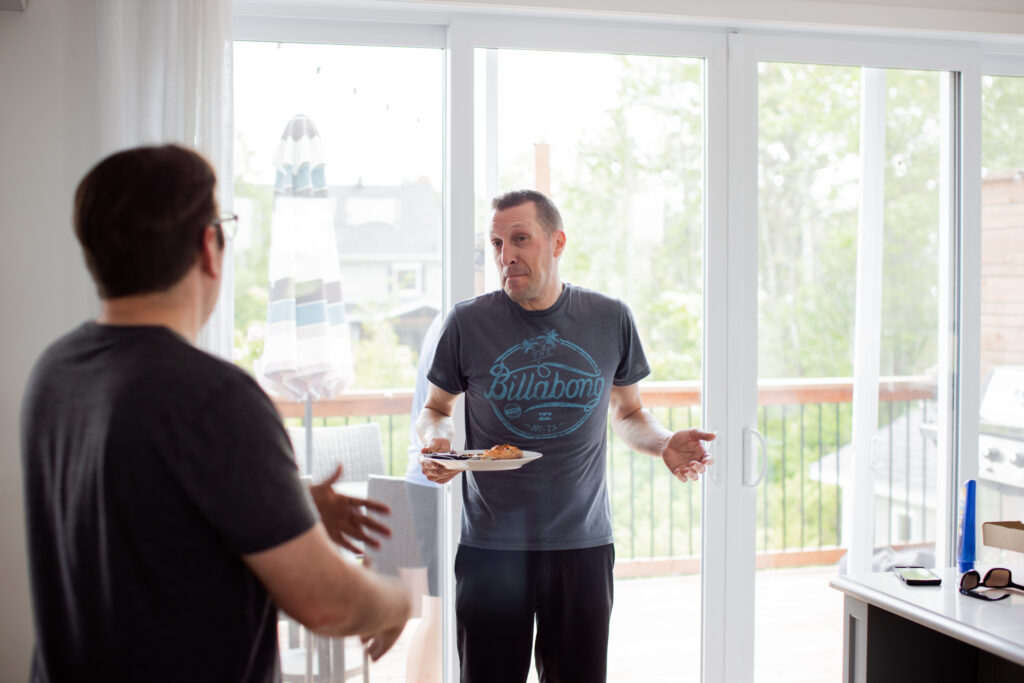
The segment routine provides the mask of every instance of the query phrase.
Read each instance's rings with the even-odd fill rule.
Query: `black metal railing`
[[[789,562],[815,564],[815,557],[832,562],[843,545],[843,487],[850,477],[844,471],[852,466],[852,380],[843,378],[815,380],[773,380],[759,382],[759,427],[768,448],[765,476],[758,487],[758,555],[782,555],[805,551]],[[879,422],[872,457],[876,478],[876,505],[881,505],[888,532],[876,544],[929,543],[928,468],[934,477],[935,448],[922,428],[935,413],[935,382],[923,377],[884,378],[879,397]],[[618,559],[697,558],[701,548],[701,486],[676,481],[658,458],[633,452],[609,429],[608,444],[609,491]],[[386,468],[391,475],[403,476],[408,463],[411,389],[353,393],[314,405],[314,424],[333,425],[377,421],[381,426]],[[700,393],[697,382],[642,383],[643,401],[669,430],[693,427],[701,423]],[[291,424],[301,424],[302,404],[278,402],[278,408]],[[777,558],[765,564],[778,564]]]

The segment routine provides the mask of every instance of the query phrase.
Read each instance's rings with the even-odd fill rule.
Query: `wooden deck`
[[[838,683],[841,679],[842,643],[842,595],[828,586],[829,580],[837,574],[834,566],[761,570],[757,574],[755,640],[755,679],[757,683]],[[609,649],[609,683],[697,683],[700,679],[700,577],[695,575],[669,577],[617,579]],[[394,648],[379,662],[371,664],[370,680],[376,683],[405,683],[405,661],[409,640],[417,625],[415,620],[410,623]],[[536,674],[531,672],[530,683],[537,683]]]

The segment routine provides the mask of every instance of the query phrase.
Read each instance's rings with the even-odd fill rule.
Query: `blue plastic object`
[[[961,574],[974,568],[976,556],[975,490],[976,484],[974,479],[966,481],[962,486],[960,498],[960,524],[957,554],[958,566]]]

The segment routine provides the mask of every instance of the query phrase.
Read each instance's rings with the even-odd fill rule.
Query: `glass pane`
[[[235,244],[235,362],[249,370],[272,395],[289,426],[301,469],[307,469],[307,454],[315,480],[325,478],[340,460],[345,467],[339,489],[364,498],[369,490],[391,503],[393,541],[386,544],[374,565],[379,571],[402,576],[421,598],[419,613],[392,650],[376,664],[364,663],[356,637],[334,642],[315,638],[307,649],[307,634],[286,619],[281,621],[281,649],[285,674],[338,674],[342,667],[370,666],[373,679],[404,676],[407,669],[440,678],[440,599],[432,557],[436,557],[434,489],[417,486],[419,467],[408,457],[418,451],[418,439],[409,432],[421,346],[442,305],[442,210],[444,57],[442,50],[336,45],[240,42],[235,44],[235,210],[242,218]],[[306,399],[315,418],[305,420]]]
[[[983,136],[981,310],[981,390],[977,521],[1024,520],[1024,352],[1024,299],[1020,294],[1024,279],[1024,142],[1020,127],[1020,112],[1024,102],[1024,78],[984,76],[983,81]],[[1013,561],[1013,551],[979,546],[979,566],[1000,566]]]
[[[762,62],[759,68],[759,273],[758,326],[759,429],[768,442],[767,470],[758,491],[755,665],[759,681],[837,681],[842,654],[842,595],[827,586],[844,557],[855,511],[852,506],[853,457],[851,443],[858,220],[863,210],[861,180],[862,81],[865,71],[853,67]],[[940,84],[941,73],[888,69],[880,86],[884,102],[884,167],[871,172],[884,173],[882,256],[872,259],[873,277],[881,277],[881,298],[873,304],[881,321],[880,387],[877,425],[870,455],[874,477],[874,571],[884,571],[894,564],[934,565],[935,383],[938,307]]]
[[[703,162],[703,61],[698,59],[602,54],[480,49],[476,51],[477,97],[476,119],[478,260],[487,275],[479,279],[479,292],[500,286],[487,241],[491,197],[517,188],[540,189],[558,205],[566,227],[567,245],[559,268],[563,280],[625,300],[635,315],[653,375],[640,384],[644,402],[669,428],[680,429],[701,423],[700,393],[702,309]],[[608,475],[615,540],[615,603],[611,623],[608,681],[700,680],[700,579],[701,488],[674,481],[660,460],[631,452],[611,433],[608,454]]]

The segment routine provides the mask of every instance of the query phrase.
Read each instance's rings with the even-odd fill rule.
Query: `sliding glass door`
[[[871,571],[884,571],[894,564],[934,565],[936,370],[938,349],[940,148],[943,135],[939,82],[948,73],[762,61],[759,68],[758,430],[767,442],[765,473],[758,487],[758,570],[755,590],[758,634],[755,663],[760,680],[834,680],[842,645],[842,595],[827,586],[848,549],[856,515],[873,516]],[[873,484],[869,510],[858,509],[853,471],[860,437],[853,425],[861,417],[853,397],[861,391],[874,391],[878,397],[867,440]],[[858,325],[880,329],[875,357],[858,364]],[[787,628],[771,629],[780,619],[793,620]],[[792,638],[795,629],[803,630],[798,648]]]
[[[627,37],[598,26],[566,34],[549,25],[544,32],[506,24],[458,26],[472,45],[473,68],[475,262],[482,265],[475,291],[495,289],[499,283],[488,245],[490,198],[513,189],[537,189],[550,196],[562,212],[568,243],[559,269],[563,280],[625,300],[635,315],[653,375],[640,384],[644,403],[672,430],[702,425],[707,418],[702,400],[706,207],[707,61],[699,52],[678,33],[640,30]],[[607,467],[615,540],[615,597],[609,649],[609,681],[699,681],[701,677],[701,562],[704,527],[702,485],[674,481],[660,459],[632,452],[610,430]]]
[[[734,255],[747,273],[736,309],[756,332],[757,346],[746,357],[743,406],[743,465],[738,492],[746,513],[741,534],[755,546],[748,567],[754,647],[742,679],[762,681],[835,681],[842,676],[842,596],[827,584],[837,573],[885,571],[895,564],[949,565],[949,529],[955,468],[956,401],[942,388],[962,376],[964,359],[950,345],[948,329],[962,315],[963,291],[955,284],[965,206],[957,200],[965,163],[958,141],[964,116],[962,70],[977,67],[970,54],[949,53],[924,45],[897,51],[852,41],[780,40],[736,37],[730,85],[751,108],[730,138],[752,132],[757,142],[732,159],[745,166],[738,173],[756,188],[731,227],[751,243],[746,253]]]
[[[702,419],[700,400],[703,246],[703,61],[694,58],[479,48],[476,53],[478,138],[477,197],[477,242],[487,244],[489,198],[513,189],[536,188],[553,198],[563,215],[569,242],[559,270],[564,280],[625,300],[633,310],[653,373],[642,385],[643,400],[671,429],[699,425]],[[701,487],[676,482],[659,459],[632,452],[611,432],[607,466],[615,537],[617,581],[609,653],[609,680],[699,680],[700,618]],[[486,249],[484,289],[497,287],[497,272]],[[668,650],[686,653],[681,662],[657,655]]]

